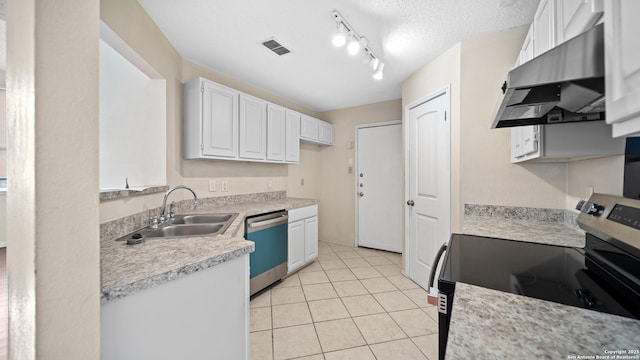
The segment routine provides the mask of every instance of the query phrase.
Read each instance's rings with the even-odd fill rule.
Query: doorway
[[[402,253],[402,207],[403,196],[402,192],[403,182],[402,151],[402,126],[400,120],[380,123],[361,125],[356,127],[356,236],[357,246]]]
[[[434,94],[409,105],[405,108],[406,120],[406,155],[407,167],[406,190],[407,201],[406,208],[406,228],[407,242],[405,250],[406,256],[406,272],[412,280],[424,288],[428,290],[428,279],[433,263],[434,258],[440,246],[449,240],[451,216],[450,209],[451,188],[450,181],[451,174],[450,157],[450,120],[448,116],[450,105],[450,90],[445,88]]]

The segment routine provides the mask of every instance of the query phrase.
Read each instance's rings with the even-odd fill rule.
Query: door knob
[[[362,197],[364,196],[364,193],[363,192],[359,192],[359,196]]]
[[[411,206],[415,206],[413,205],[415,204],[413,200],[409,200],[408,202],[407,200],[407,205]]]

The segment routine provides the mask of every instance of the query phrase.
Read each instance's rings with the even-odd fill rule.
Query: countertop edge
[[[256,247],[253,242],[242,239],[237,241],[239,245],[242,244],[242,247],[210,257],[204,260],[185,265],[179,268],[156,274],[141,280],[101,290],[101,305],[130,295],[135,294],[143,290],[155,287],[166,282],[180,278],[190,274],[204,270],[253,252]]]

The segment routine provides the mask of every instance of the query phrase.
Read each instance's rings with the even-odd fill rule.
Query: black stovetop
[[[584,249],[476,236],[453,234],[450,240],[438,283],[441,292],[452,293],[456,282],[460,282],[549,301],[633,318],[640,319],[640,305],[637,290],[625,285],[613,271],[602,266],[585,253]],[[599,244],[597,239],[588,239],[588,245],[596,243],[600,248],[608,246]],[[640,264],[631,265],[640,269]]]

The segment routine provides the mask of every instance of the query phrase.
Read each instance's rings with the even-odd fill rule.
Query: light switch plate
[[[221,182],[222,192],[227,192],[228,190],[228,186],[227,181],[223,181]]]
[[[209,192],[216,192],[216,182],[215,180],[211,180],[210,182],[209,180]]]

